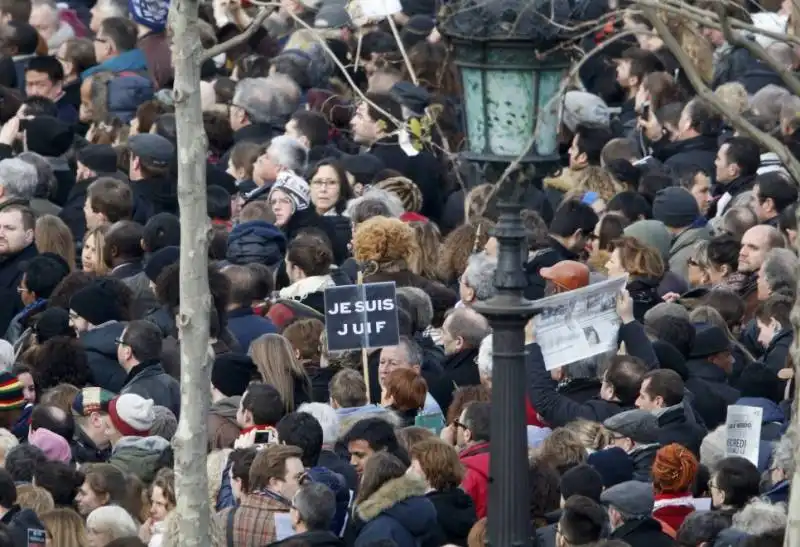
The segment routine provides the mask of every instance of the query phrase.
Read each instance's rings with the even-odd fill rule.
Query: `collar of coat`
[[[421,479],[405,475],[398,478],[387,481],[364,501],[358,505],[357,511],[360,518],[365,521],[370,521],[386,510],[398,503],[412,497],[425,495],[427,488],[425,484]]]

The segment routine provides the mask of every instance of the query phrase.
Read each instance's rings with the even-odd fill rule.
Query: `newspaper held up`
[[[758,467],[758,462],[763,409],[759,407],[740,405],[730,405],[727,410],[726,429],[726,457],[736,456],[745,458]]]
[[[616,300],[618,293],[627,285],[627,275],[596,283],[583,288],[551,296],[535,302],[535,309],[541,310],[534,319],[536,340],[541,349],[546,369],[550,370],[613,350],[617,348],[620,319],[616,311]]]

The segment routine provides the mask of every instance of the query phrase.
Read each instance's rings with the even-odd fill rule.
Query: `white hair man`
[[[253,168],[253,179],[258,187],[250,192],[245,197],[245,201],[251,201],[269,192],[276,181],[282,176],[290,175],[299,178],[297,174],[303,172],[308,162],[308,149],[294,138],[283,135],[273,138],[269,145],[257,159]]]
[[[385,380],[392,371],[399,368],[409,368],[421,376],[421,372],[424,355],[422,350],[417,342],[410,338],[405,336],[400,336],[398,344],[394,346],[390,346],[382,348],[379,361],[378,372],[379,382],[383,390]],[[423,414],[442,414],[441,407],[428,391],[423,408]]]
[[[10,158],[0,161],[0,210],[11,205],[29,205],[30,200],[34,198],[38,182],[38,175],[35,167],[27,162],[17,158]]]
[[[29,24],[34,27],[47,43],[49,54],[55,54],[61,45],[70,39],[75,37],[75,33],[73,28],[68,23],[61,21],[60,16],[59,9],[55,2],[51,0],[33,0],[32,5],[31,14],[29,20]]]
[[[357,490],[358,480],[356,472],[348,462],[342,459],[333,450],[341,432],[340,418],[335,409],[327,404],[314,402],[301,404],[297,412],[306,413],[315,418],[319,423],[322,429],[323,437],[322,449],[319,456],[318,465],[342,474],[348,487],[353,491]]]
[[[496,294],[496,289],[494,283],[494,276],[497,265],[497,259],[483,253],[476,253],[471,256],[468,261],[467,267],[459,280],[459,294],[463,305],[470,306],[476,302],[486,301]]]

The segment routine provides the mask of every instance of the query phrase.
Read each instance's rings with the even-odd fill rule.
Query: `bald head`
[[[455,309],[446,318],[443,325],[443,340],[446,354],[451,354],[465,349],[478,348],[481,342],[490,332],[490,328],[488,322],[485,317],[470,308],[463,307]]]
[[[747,230],[742,238],[739,260],[738,269],[741,273],[750,274],[758,271],[761,267],[769,251],[776,248],[781,248],[785,246],[785,241],[779,230],[771,226],[763,225],[758,225]]]

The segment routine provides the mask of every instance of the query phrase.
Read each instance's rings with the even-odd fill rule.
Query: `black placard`
[[[396,345],[399,340],[398,320],[395,282],[383,282],[360,285],[353,285],[334,287],[325,290],[325,318],[328,347],[329,351],[338,351],[365,348],[375,348]]]

